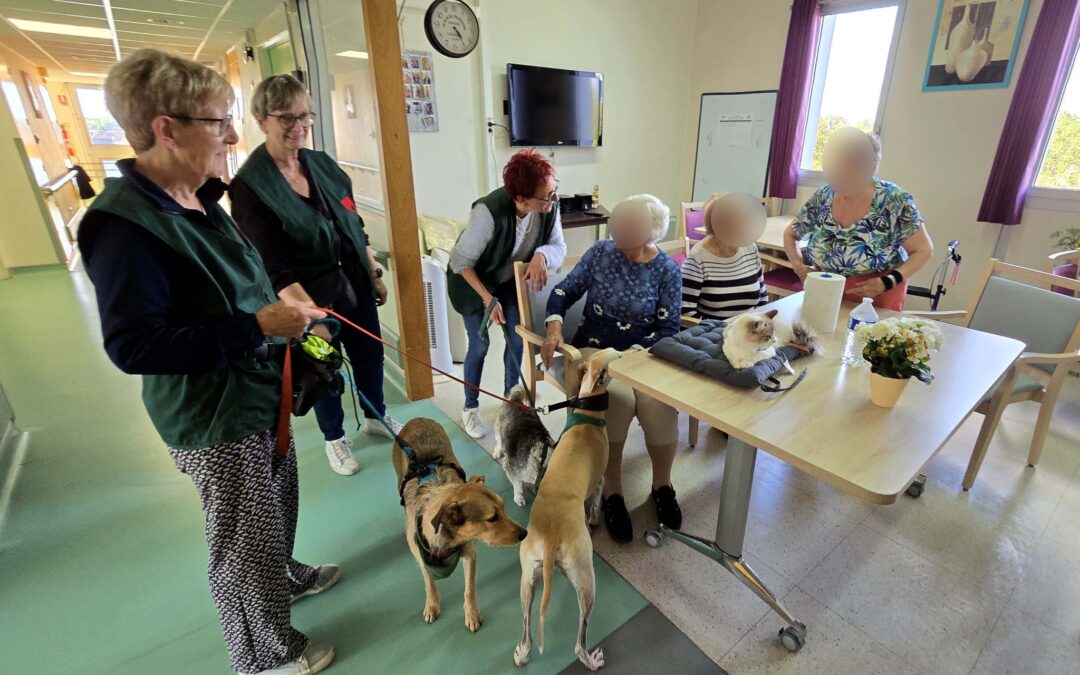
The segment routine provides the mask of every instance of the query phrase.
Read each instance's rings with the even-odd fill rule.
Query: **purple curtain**
[[[1080,35],[1080,4],[1075,0],[1045,0],[1038,17],[1023,66],[1014,92],[978,215],[978,221],[1014,225],[1020,223],[1027,192],[1036,176],[1042,150],[1052,130],[1056,112],[1056,102],[1060,99],[1068,77],[1072,58]]]
[[[805,127],[822,16],[816,0],[793,0],[773,130],[769,166],[768,197],[791,198],[796,196],[798,177],[805,132]]]

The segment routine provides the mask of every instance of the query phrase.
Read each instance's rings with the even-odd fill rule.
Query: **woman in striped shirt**
[[[761,262],[755,242],[764,228],[765,214],[761,201],[745,193],[728,193],[721,196],[713,196],[704,207],[704,219],[710,234],[695,245],[682,267],[683,284],[681,313],[690,316],[725,320],[740,313],[760,306],[768,302]]]

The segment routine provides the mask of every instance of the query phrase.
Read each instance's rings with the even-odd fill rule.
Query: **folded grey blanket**
[[[673,336],[661,339],[649,350],[652,354],[695,372],[704,374],[734,386],[745,388],[756,388],[766,383],[771,377],[784,368],[784,363],[808,355],[803,350],[789,346],[778,347],[776,356],[760,361],[750,368],[736,369],[729,362],[723,352],[723,332],[725,325],[723,321],[708,319]]]

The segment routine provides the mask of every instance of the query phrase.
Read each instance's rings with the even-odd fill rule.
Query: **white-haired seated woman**
[[[568,276],[554,288],[547,305],[547,337],[541,353],[544,363],[549,366],[558,347],[563,344],[563,316],[581,297],[586,295],[584,317],[570,343],[587,354],[596,349],[648,347],[680,330],[681,275],[679,265],[655,245],[667,233],[670,211],[657,197],[645,194],[630,197],[614,208],[609,224],[610,240],[599,241],[590,247]],[[670,479],[677,443],[677,413],[673,408],[617,381],[609,384],[610,404],[606,417],[610,456],[605,474],[603,508],[606,526],[613,539],[623,544],[633,539],[632,523],[622,495],[621,472],[623,449],[631,421],[636,415],[644,432],[646,445],[653,467],[652,496],[660,523],[680,530],[682,517]]]

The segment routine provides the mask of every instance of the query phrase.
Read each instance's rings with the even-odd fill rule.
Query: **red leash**
[[[530,410],[527,405],[495,394],[463,380],[447,372],[435,367],[428,362],[409,354],[347,319],[333,310],[317,307],[316,309],[324,312],[351,327],[361,333],[379,342],[409,359],[425,366],[433,371],[445,376],[476,391],[523,410]]]

